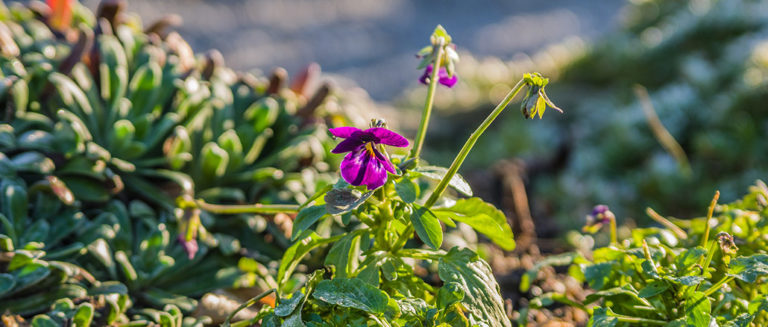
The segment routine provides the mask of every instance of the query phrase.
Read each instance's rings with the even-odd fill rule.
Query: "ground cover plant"
[[[633,229],[628,238],[618,240],[614,215],[606,205],[597,206],[589,216],[584,231],[590,233],[599,232],[601,228],[610,234],[610,244],[581,252],[567,253],[539,262],[536,268],[528,271],[520,286],[522,291],[528,291],[540,268],[550,265],[570,265],[569,272],[571,276],[587,283],[594,292],[581,301],[576,301],[567,294],[552,292],[534,298],[528,310],[549,306],[555,301],[579,308],[590,314],[589,326],[762,326],[768,323],[768,256],[765,237],[768,223],[768,187],[760,180],[742,199],[728,204],[717,205],[718,192],[713,200],[705,217],[687,220],[663,217],[649,208],[648,214],[661,223],[661,227]],[[521,315],[521,324],[525,323],[526,315]]]

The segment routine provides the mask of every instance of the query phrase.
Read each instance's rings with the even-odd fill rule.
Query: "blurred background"
[[[650,206],[665,214],[684,218],[701,215],[716,189],[720,189],[723,201],[735,200],[755,179],[766,178],[768,154],[762,141],[768,128],[766,86],[766,3],[759,1],[674,0],[592,1],[360,1],[344,0],[322,1],[264,1],[130,0],[128,10],[137,12],[146,26],[167,14],[178,14],[184,22],[176,28],[198,53],[217,48],[231,68],[268,74],[276,67],[283,67],[293,76],[313,62],[319,63],[324,73],[345,89],[365,90],[384,109],[382,115],[407,134],[416,128],[426,88],[417,84],[415,52],[427,42],[425,37],[439,23],[451,33],[462,57],[458,70],[460,81],[456,88],[438,90],[435,121],[431,126],[424,156],[434,164],[448,166],[464,139],[485,115],[524,72],[538,71],[551,78],[549,96],[567,112],[563,115],[553,114],[540,121],[525,121],[514,115],[517,105],[482,138],[462,171],[480,195],[502,207],[516,222],[517,231],[550,238],[579,227],[592,206],[601,202],[612,207],[622,223],[647,225],[652,222],[643,213]],[[658,137],[661,129],[670,135],[684,156],[676,155]],[[536,232],[518,221],[534,219]],[[635,87],[640,86],[647,98],[640,99]],[[97,0],[87,0],[83,3],[95,9]],[[659,118],[655,127],[650,124],[653,114]]]
[[[215,49],[221,51],[228,65],[239,70],[259,70],[269,73],[276,67],[283,67],[291,74],[299,71],[311,62],[318,62],[325,71],[350,79],[369,92],[374,100],[391,101],[407,88],[421,73],[415,70],[414,54],[426,44],[426,38],[437,24],[442,24],[456,39],[464,50],[479,56],[492,56],[508,59],[521,52],[529,52],[573,36],[594,38],[616,27],[622,2],[609,0],[575,1],[482,0],[478,1],[332,0],[317,1],[305,0],[272,1],[268,0],[230,0],[212,1],[190,0],[130,0],[127,9],[139,14],[146,25],[168,14],[178,14],[184,22],[177,29],[197,53]],[[98,6],[99,0],[85,0],[84,4],[94,9]]]

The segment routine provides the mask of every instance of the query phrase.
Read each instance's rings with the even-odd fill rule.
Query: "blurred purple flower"
[[[455,73],[453,76],[449,76],[448,72],[444,67],[440,67],[438,74],[438,82],[441,84],[451,88],[458,82],[458,77]],[[423,75],[420,77],[419,81],[423,84],[429,84],[429,80],[431,76],[433,69],[433,65],[429,64],[426,68]]]
[[[387,172],[395,173],[394,167],[386,156],[379,151],[378,145],[383,144],[398,147],[405,147],[409,145],[409,141],[402,136],[385,128],[377,127],[362,130],[352,127],[330,128],[331,134],[337,137],[346,139],[333,148],[332,153],[344,153],[349,152],[342,161],[340,166],[342,178],[350,184],[355,186],[366,185],[368,189],[373,190],[383,185],[387,179]]]
[[[589,233],[596,233],[603,225],[608,223],[612,220],[615,220],[615,216],[608,206],[600,204],[595,206],[590,214],[586,218],[586,223],[583,227],[581,231]]]
[[[199,248],[198,247],[197,239],[193,238],[187,241],[184,235],[179,235],[178,238],[177,238],[184,250],[187,253],[189,260],[195,259],[194,258]]]

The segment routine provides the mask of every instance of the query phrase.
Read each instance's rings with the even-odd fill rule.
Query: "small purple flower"
[[[186,253],[187,253],[188,259],[190,260],[194,259],[195,256],[199,249],[197,241],[195,238],[188,240],[183,236],[185,235],[179,235],[177,239]]]
[[[451,88],[458,82],[458,77],[455,73],[453,76],[449,76],[448,72],[444,67],[440,67],[438,74],[438,82],[441,84]],[[431,76],[433,69],[433,65],[429,64],[426,68],[423,75],[420,77],[419,81],[423,84],[429,84],[429,80]]]
[[[352,127],[329,128],[332,135],[346,139],[333,148],[332,153],[344,153],[349,152],[341,162],[340,168],[343,179],[350,184],[355,186],[366,185],[368,189],[373,190],[383,185],[387,179],[387,172],[395,173],[394,167],[386,156],[379,151],[378,145],[383,144],[398,147],[405,147],[409,145],[409,141],[402,136],[385,128],[377,127],[362,130]]]
[[[600,204],[595,206],[590,214],[586,218],[586,223],[582,230],[583,232],[594,233],[598,231],[603,225],[608,223],[612,220],[615,220],[615,216],[610,210],[608,206]]]

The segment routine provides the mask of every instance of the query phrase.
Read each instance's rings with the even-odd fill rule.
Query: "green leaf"
[[[326,214],[326,210],[325,206],[321,205],[314,206],[302,209],[297,215],[293,224],[291,240],[294,241],[306,230]]]
[[[94,313],[94,308],[91,304],[86,302],[78,306],[77,310],[73,318],[74,326],[77,327],[89,327],[93,321]]]
[[[685,286],[694,286],[699,284],[705,280],[705,278],[701,276],[683,276],[679,277],[671,276],[665,276],[664,278],[666,279]]]
[[[120,282],[112,281],[106,281],[108,282],[103,282],[98,286],[93,287],[88,290],[88,295],[92,296],[114,294],[128,294],[128,290],[126,286]]]
[[[443,237],[443,233],[442,228],[436,216],[429,210],[423,207],[418,207],[416,211],[411,216],[411,221],[419,238],[427,245],[434,249],[438,249],[442,243]]]
[[[693,265],[698,263],[702,256],[707,255],[707,250],[700,246],[694,248],[688,249],[684,251],[679,255],[675,259],[675,265],[677,266],[677,270],[681,273],[685,272]]]
[[[505,215],[491,204],[487,203],[480,198],[474,197],[467,199],[460,199],[452,206],[448,208],[442,208],[433,210],[434,214],[438,216],[444,215],[458,221],[465,223],[486,236],[503,249],[509,251],[514,250],[515,244],[512,232]]]
[[[747,257],[741,256],[731,260],[730,266],[728,272],[728,276],[732,276],[748,283],[753,283],[761,276],[768,275],[768,255],[764,254],[755,254]]]
[[[0,273],[0,298],[6,293],[10,291],[16,285],[15,280],[13,276],[9,274],[4,273]]]
[[[305,325],[302,320],[301,312],[304,305],[310,295],[322,280],[324,271],[322,270],[317,270],[309,276],[309,280],[306,285],[304,294],[302,296],[301,291],[299,291],[293,294],[301,299],[281,326],[284,327],[304,327]],[[264,325],[265,326],[270,325],[268,320]]]
[[[438,269],[438,275],[445,284],[452,283],[457,283],[463,291],[465,295],[462,302],[470,313],[469,320],[472,325],[487,325],[491,327],[511,327],[511,322],[507,317],[499,286],[496,281],[489,265],[470,249],[454,247],[444,256],[439,260]]]
[[[438,291],[437,304],[437,308],[445,308],[450,306],[462,300],[465,296],[463,288],[458,283],[454,282],[444,284]]]
[[[359,246],[360,232],[356,231],[346,235],[332,246],[327,255],[325,261],[325,265],[331,266],[335,267],[335,278],[345,278],[356,269],[360,250]]]
[[[417,199],[418,193],[418,189],[417,185],[407,178],[402,178],[400,182],[395,183],[395,189],[397,193],[404,202],[409,203],[413,203]]]
[[[420,166],[412,170],[423,176],[431,179],[439,181],[443,179],[448,170],[444,167],[430,166]],[[473,195],[471,188],[464,178],[457,173],[450,179],[449,185],[464,195],[472,197]]]
[[[373,193],[373,190],[362,194],[359,191],[348,188],[335,188],[327,192],[324,198],[326,209],[329,214],[336,215],[340,215],[346,213],[355,209],[367,200]]]
[[[280,300],[279,304],[274,308],[274,314],[279,317],[286,317],[293,313],[300,303],[302,303],[304,298],[304,294],[299,290],[293,293],[291,299]]]
[[[288,279],[304,256],[314,249],[322,245],[338,240],[341,237],[334,237],[325,239],[310,231],[307,236],[303,237],[286,250],[280,262],[280,265],[277,276],[277,282],[280,286]]]
[[[711,305],[707,296],[702,292],[697,291],[690,295],[685,301],[686,324],[694,326],[709,326],[711,318],[710,314],[711,310]]]
[[[662,293],[668,289],[669,285],[665,282],[656,280],[652,282],[645,287],[640,290],[638,294],[639,298],[648,298]]]
[[[355,278],[350,279],[346,278],[338,278],[331,280],[324,280],[319,283],[313,295],[313,297],[324,302],[344,307],[359,309],[369,313],[380,315],[385,313],[389,301],[389,297],[386,293],[371,285]]]
[[[613,271],[613,265],[610,263],[600,263],[588,266],[584,269],[584,276],[588,283],[590,287],[596,290],[599,290],[606,286],[606,285],[610,279],[610,276]]]
[[[34,327],[57,327],[60,325],[59,324],[55,322],[52,318],[44,315],[38,315],[33,318],[31,326]]]
[[[618,318],[612,316],[613,313],[610,308],[605,308],[599,307],[601,308],[595,308],[593,314],[588,323],[587,327],[614,327],[619,323]]]

